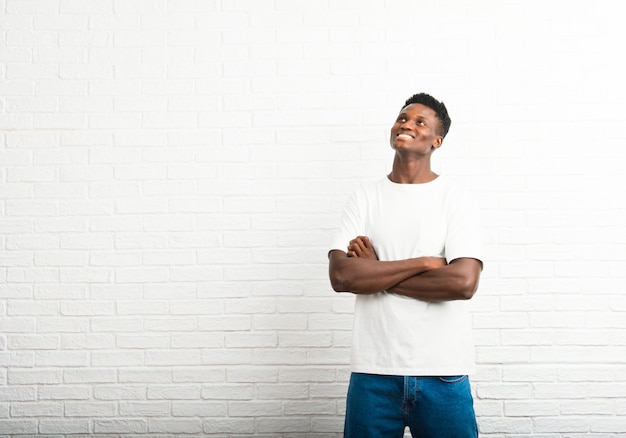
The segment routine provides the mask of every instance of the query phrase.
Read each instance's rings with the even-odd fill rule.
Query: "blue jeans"
[[[352,373],[348,390],[344,434],[344,438],[402,438],[407,425],[413,438],[477,438],[478,432],[468,376],[432,377],[389,376],[356,373]]]

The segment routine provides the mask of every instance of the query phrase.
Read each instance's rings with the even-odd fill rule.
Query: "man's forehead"
[[[400,114],[418,113],[422,115],[427,116],[437,117],[435,110],[423,104],[419,103],[413,103],[406,106],[401,110]]]

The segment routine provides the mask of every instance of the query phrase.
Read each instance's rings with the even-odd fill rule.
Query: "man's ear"
[[[436,136],[433,142],[432,148],[437,149],[441,146],[443,141],[443,137],[441,136]]]

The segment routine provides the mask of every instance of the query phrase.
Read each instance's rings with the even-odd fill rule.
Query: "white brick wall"
[[[488,257],[480,289],[472,304],[479,367],[473,382],[482,437],[626,437],[626,255],[625,64],[621,61],[626,33],[617,2],[464,1],[143,0],[0,0],[0,436],[186,436],[341,437],[353,298],[332,293],[327,280],[326,246],[347,194],[362,181],[380,176],[391,164],[386,132],[406,96],[424,90],[446,101],[453,119],[451,134],[436,155],[436,169],[466,182],[483,206]]]

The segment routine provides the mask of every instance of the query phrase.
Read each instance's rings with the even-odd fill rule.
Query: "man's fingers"
[[[359,254],[363,251],[365,250],[365,246],[361,240],[357,239],[354,240],[350,242],[349,250],[351,250]]]
[[[353,240],[356,241],[364,248],[366,248],[370,246],[370,242],[368,237],[366,236],[358,236]]]
[[[370,246],[369,238],[365,236],[358,236],[350,241],[350,245],[364,249]]]
[[[371,244],[367,236],[358,236],[351,240],[347,248],[347,253],[349,257],[361,257],[366,255],[371,249]]]

